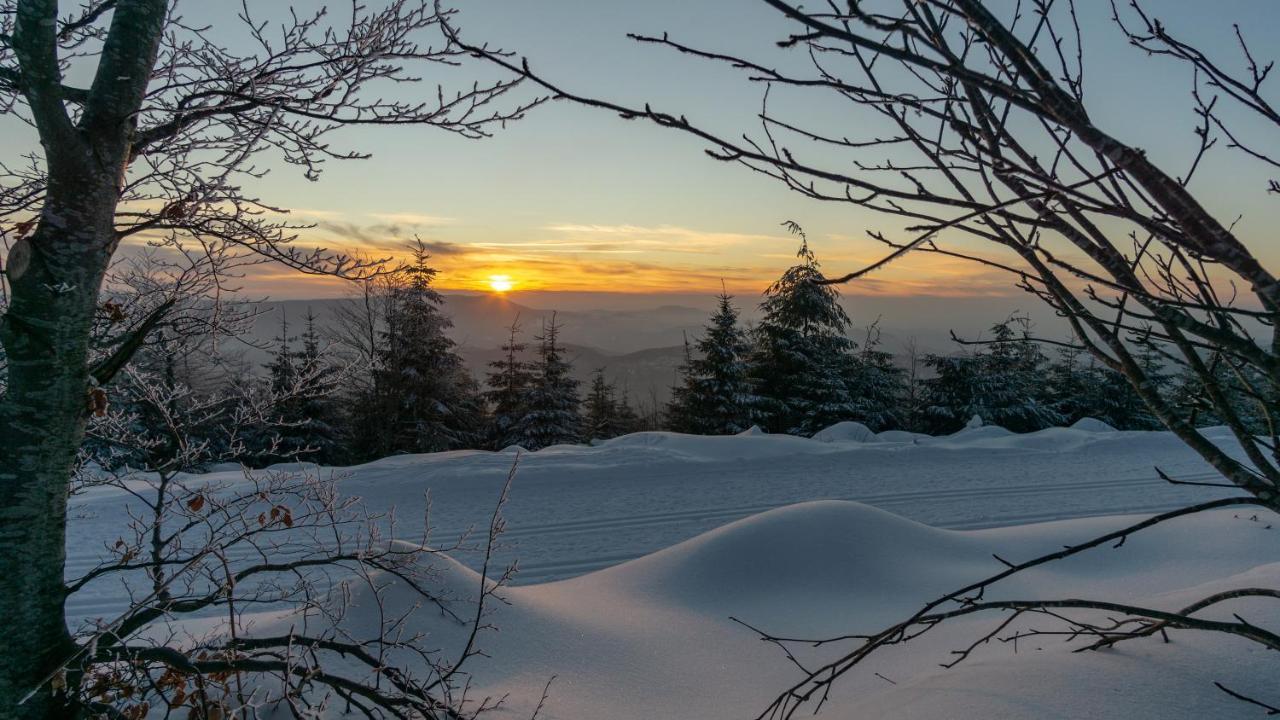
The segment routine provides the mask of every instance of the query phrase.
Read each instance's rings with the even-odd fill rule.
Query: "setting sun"
[[[506,292],[512,289],[514,284],[510,277],[506,275],[493,275],[488,278],[489,287],[495,292],[501,293]]]

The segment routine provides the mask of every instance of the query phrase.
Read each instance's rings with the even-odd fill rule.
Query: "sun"
[[[489,287],[495,292],[500,293],[506,292],[514,288],[514,283],[508,275],[493,275],[488,278]]]

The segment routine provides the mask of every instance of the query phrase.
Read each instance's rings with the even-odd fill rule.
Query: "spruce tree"
[[[266,386],[267,397],[273,398],[269,416],[247,428],[242,433],[246,447],[246,462],[257,467],[294,460],[305,446],[292,432],[302,421],[300,403],[296,395],[299,380],[296,351],[292,348],[298,337],[290,335],[287,310],[281,307],[281,332],[275,339],[270,361],[264,366],[267,371]]]
[[[643,425],[643,421],[636,409],[631,403],[628,389],[624,385],[617,397],[614,412],[617,435],[624,435],[640,431]]]
[[[1174,379],[1168,368],[1168,362],[1148,331],[1134,339],[1138,346],[1136,359],[1150,389],[1158,395],[1168,398],[1173,391]],[[1151,411],[1135,390],[1126,380],[1125,385],[1126,391],[1135,407],[1131,429],[1142,430],[1164,430],[1165,426]]]
[[[745,431],[763,419],[762,400],[756,393],[751,373],[750,358],[751,348],[746,334],[738,325],[738,312],[727,293],[719,295],[717,308],[696,345],[696,356],[686,340],[686,359],[682,371],[683,381],[674,393],[668,414],[680,425],[679,431],[710,435],[736,434]]]
[[[583,403],[583,439],[587,441],[609,439],[626,433],[622,408],[617,393],[616,387],[605,379],[604,368],[598,368],[593,372],[591,383]]]
[[[976,414],[987,424],[995,424],[1015,432],[1027,432],[1061,424],[1064,417],[1054,409],[1045,381],[1047,359],[1030,335],[1030,326],[1026,318],[1014,316],[992,327],[993,339],[985,344],[985,350],[972,357],[931,357],[928,362],[938,375],[927,383],[932,395],[928,412],[935,421],[934,432],[955,432]]]
[[[685,333],[683,340],[683,350],[682,361],[676,372],[676,380],[671,389],[671,397],[665,408],[666,427],[671,431],[692,434],[697,434],[699,430],[699,416],[706,411],[700,402],[704,399],[694,391],[694,361],[692,345]]]
[[[539,343],[535,374],[526,397],[524,412],[513,429],[513,436],[521,447],[534,450],[556,444],[577,442],[581,436],[581,419],[579,411],[578,381],[571,376],[571,366],[565,358],[558,340],[560,329],[554,312],[549,321],[544,321],[542,335],[535,338]]]
[[[803,238],[797,257],[801,260],[767,289],[761,306],[763,317],[757,329],[753,374],[766,416],[766,425],[770,431],[808,436],[837,422],[855,417],[858,409],[851,392],[849,379],[853,373],[853,343],[845,335],[851,321],[838,303],[839,294],[832,285],[824,284],[820,267],[801,230],[792,222],[787,227]]]
[[[1229,397],[1235,420],[1249,433],[1257,435],[1271,435],[1275,432],[1270,419],[1277,404],[1277,391],[1268,380],[1255,370],[1240,363],[1226,352],[1205,353],[1202,362],[1212,375],[1218,391]],[[1185,367],[1178,377],[1173,391],[1178,403],[1186,414],[1189,422],[1198,427],[1228,425],[1231,418],[1223,417],[1214,412],[1207,398],[1207,391],[1199,375]]]
[[[881,349],[880,331],[877,322],[868,327],[864,341],[856,353],[849,383],[855,409],[853,418],[876,432],[902,427],[905,423],[903,404],[907,391],[905,372],[895,364],[892,354]]]
[[[975,414],[979,414],[981,409],[976,404],[982,363],[974,356],[928,354],[923,363],[933,371],[933,376],[922,381],[924,413],[924,429],[931,434],[945,434],[960,430]]]
[[[986,421],[1016,432],[1028,432],[1062,423],[1062,417],[1049,404],[1044,390],[1043,373],[1047,359],[1037,344],[1030,338],[1030,323],[1025,317],[1013,317],[992,327],[993,339],[982,356],[982,368],[977,403],[980,408],[977,413]]]
[[[1058,359],[1049,365],[1046,377],[1047,398],[1053,410],[1062,416],[1064,424],[1071,424],[1085,417],[1089,417],[1110,422],[1098,416],[1100,400],[1098,394],[1101,382],[1106,379],[1093,368],[1084,362],[1083,348],[1075,346],[1061,348],[1058,353]]]
[[[481,411],[476,383],[467,372],[453,342],[445,333],[453,324],[442,312],[443,297],[432,286],[438,271],[429,264],[430,257],[423,242],[419,241],[414,248],[413,262],[398,271],[391,284],[384,327],[379,333],[378,365],[373,372],[373,407],[386,415],[384,420],[375,420],[375,434],[366,438],[374,457],[399,452],[433,452],[469,446],[476,441],[480,427]]]
[[[339,368],[333,362],[320,336],[311,307],[307,311],[305,330],[302,336],[302,349],[298,352],[296,360],[297,371],[308,386],[299,399],[298,415],[301,423],[297,433],[304,447],[308,448],[306,459],[321,464],[332,464],[343,459],[343,442],[340,411],[336,396],[343,378]]]
[[[504,354],[502,358],[488,364],[491,369],[486,379],[487,392],[483,395],[490,406],[488,441],[492,448],[499,450],[520,442],[516,434],[516,428],[526,409],[527,396],[534,377],[534,366],[523,358],[527,345],[519,340],[520,327],[518,316],[509,327],[509,338],[502,348]]]

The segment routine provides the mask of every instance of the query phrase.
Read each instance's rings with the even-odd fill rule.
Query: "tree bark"
[[[90,193],[77,209],[46,206],[38,231],[26,241],[31,257],[24,273],[12,279],[11,305],[0,326],[0,337],[8,357],[9,390],[0,407],[0,615],[6,627],[0,634],[0,717],[66,717],[70,714],[44,681],[73,651],[64,613],[66,510],[70,476],[88,415],[90,332],[107,255],[104,240],[114,233],[111,221],[115,205],[112,193]],[[18,704],[33,689],[37,692],[18,708]]]
[[[167,10],[167,0],[120,0],[115,7],[92,86],[78,124],[67,113],[57,59],[57,0],[22,0],[17,4],[12,42],[21,72],[19,86],[28,102],[39,134],[49,181],[35,234],[17,242],[11,252],[7,269],[11,303],[0,323],[0,338],[8,359],[8,392],[0,401],[0,623],[0,718],[68,718],[79,714],[50,680],[77,650],[65,624],[65,544],[69,482],[88,416],[90,341],[99,292],[117,241],[114,221],[136,121],[152,71]]]

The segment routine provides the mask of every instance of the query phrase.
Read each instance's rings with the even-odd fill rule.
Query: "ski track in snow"
[[[858,501],[938,528],[976,529],[1091,516],[1158,512],[1223,494],[1221,490],[1172,486],[1157,477],[1154,466],[1183,479],[1208,480],[1215,477],[1206,465],[1168,433],[1104,433],[1059,429],[1017,436],[991,435],[992,427],[979,431],[918,442],[821,442],[781,436],[698,438],[662,433],[639,434],[591,447],[559,447],[522,455],[505,514],[509,523],[497,561],[521,561],[515,584],[540,583],[582,575],[652,553],[738,519],[795,503],[829,499]],[[471,528],[483,529],[515,454],[467,451],[426,456],[401,456],[338,472],[344,493],[359,495],[374,509],[398,508],[400,537],[412,538],[421,528],[422,494],[431,489],[433,542],[444,547]],[[77,577],[95,565],[122,520],[119,498],[95,497],[75,501],[69,539],[68,578]],[[110,617],[128,603],[121,588],[100,586],[70,598],[66,609],[72,621]],[[464,552],[456,559],[477,570],[481,558]]]

